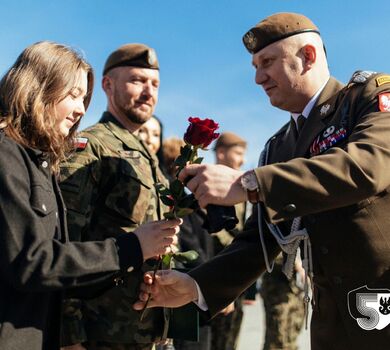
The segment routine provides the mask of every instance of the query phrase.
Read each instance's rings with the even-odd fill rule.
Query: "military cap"
[[[225,147],[240,146],[245,147],[247,146],[247,142],[239,136],[231,132],[225,132],[220,135],[215,144],[214,148],[215,150],[219,148],[220,147]]]
[[[154,49],[142,44],[136,43],[131,44],[126,44],[120,47],[116,50],[110,54],[106,61],[103,71],[103,76],[110,70],[117,67],[126,66],[131,66],[145,68],[155,69],[159,69],[159,66],[156,54]]]
[[[313,32],[319,34],[319,30],[313,22],[305,16],[297,13],[277,13],[266,18],[258,23],[243,36],[243,42],[248,51],[253,54],[261,50],[267,46],[275,42],[286,38],[295,35],[308,32]]]

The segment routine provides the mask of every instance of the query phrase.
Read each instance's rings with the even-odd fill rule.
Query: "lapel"
[[[295,146],[297,139],[297,132],[295,122],[292,117],[290,123],[285,125],[270,141],[272,142],[270,149],[270,153],[268,157],[268,161],[267,164],[271,164],[280,162],[284,162],[292,158],[294,152]]]
[[[321,93],[316,103],[310,113],[299,135],[293,156],[294,158],[303,157],[307,154],[310,146],[315,138],[327,125],[327,121],[331,119],[337,108],[337,102],[340,90],[345,86],[332,77],[331,77]]]

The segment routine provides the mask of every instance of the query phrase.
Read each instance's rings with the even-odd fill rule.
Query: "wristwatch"
[[[260,201],[259,194],[259,186],[256,175],[253,169],[243,174],[241,178],[241,185],[246,192],[247,194],[248,201],[253,204],[257,203]]]

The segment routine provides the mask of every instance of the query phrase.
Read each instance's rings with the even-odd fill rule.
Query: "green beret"
[[[159,66],[155,50],[143,44],[133,43],[135,44],[126,44],[120,47],[116,51],[112,52],[106,61],[103,71],[103,76],[110,70],[117,67],[126,66],[130,66],[153,69],[159,69]]]
[[[243,37],[243,42],[248,51],[252,54],[256,53],[272,43],[286,38],[295,35],[308,32],[313,32],[319,34],[319,30],[313,22],[305,16],[297,13],[278,13],[268,17],[261,21],[248,31]]]
[[[214,148],[215,150],[219,148],[220,147],[225,147],[240,146],[246,148],[247,144],[247,142],[239,136],[231,132],[225,132],[220,135],[215,144]]]

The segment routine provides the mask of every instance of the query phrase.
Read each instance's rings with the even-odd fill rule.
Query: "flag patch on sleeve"
[[[378,95],[379,109],[380,111],[385,112],[390,112],[390,92],[386,92],[388,93],[382,93]]]
[[[82,137],[76,137],[75,140],[74,144],[76,149],[78,150],[82,150],[85,149],[88,143],[88,138]]]

